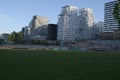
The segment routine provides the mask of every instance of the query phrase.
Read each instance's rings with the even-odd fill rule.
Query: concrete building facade
[[[29,27],[30,28],[31,36],[30,35],[31,39],[35,39],[35,38],[39,39],[40,38],[41,39],[42,38],[46,39],[47,28],[48,22],[48,18],[41,16],[33,16],[33,18],[29,24],[28,28]]]
[[[57,39],[60,40],[69,41],[73,41],[83,39],[92,39],[93,35],[93,30],[92,32],[94,24],[94,19],[92,9],[88,8],[78,9],[77,7],[69,5],[62,7],[62,11],[60,15],[59,14],[58,23],[58,30]]]
[[[99,22],[95,24],[95,39],[101,39],[102,35],[102,34],[104,31],[104,22],[103,21],[99,21]]]
[[[104,13],[105,11],[104,16],[104,23],[105,21],[104,28],[104,32],[112,32],[117,29],[119,28],[117,27],[120,27],[118,24],[118,23],[115,19],[113,15],[114,6],[117,2],[117,0],[116,0],[114,1],[113,1],[105,3],[105,9]]]
[[[75,30],[77,26],[77,20],[76,22],[77,18],[77,12],[78,8],[74,6],[67,5],[63,7],[62,6],[62,11],[58,18],[58,30],[57,39],[60,40],[75,40],[75,36],[76,38],[75,34]]]
[[[31,32],[31,31],[30,27],[25,26],[23,29],[22,27],[22,29],[24,40],[30,40]]]
[[[94,23],[94,19],[93,12],[91,8],[81,8],[83,9],[79,9],[78,22],[79,20],[78,24],[80,27],[80,39],[87,39],[87,40],[95,38],[94,37],[94,29],[93,31]]]

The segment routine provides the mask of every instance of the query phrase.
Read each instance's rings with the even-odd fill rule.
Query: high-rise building
[[[41,36],[45,38],[46,34],[46,31],[48,22],[48,18],[41,16],[33,16],[33,18],[30,23],[29,25],[31,32],[31,37],[32,39],[37,37],[38,39],[38,35],[40,37]]]
[[[58,40],[71,41],[83,39],[92,39],[93,35],[93,30],[92,32],[94,24],[94,19],[92,9],[88,8],[78,9],[77,7],[69,5],[65,6],[62,8],[62,11],[60,15],[59,14],[58,23],[58,31],[57,38]]]
[[[93,39],[94,35],[93,31],[94,23],[94,19],[93,12],[91,8],[83,8],[79,10],[78,21],[79,21],[80,31],[80,39]]]
[[[75,40],[75,30],[77,26],[77,20],[76,22],[77,18],[77,12],[78,8],[74,6],[67,5],[63,7],[62,6],[62,11],[60,15],[59,14],[58,23],[58,30],[57,39],[60,40],[69,40],[67,41],[71,40]]]
[[[117,0],[105,3],[105,7],[104,20],[105,24],[104,25],[104,32],[113,32],[116,28],[117,30],[119,26],[120,27],[118,24],[118,23],[114,17],[113,15],[114,5],[118,2],[116,1]]]

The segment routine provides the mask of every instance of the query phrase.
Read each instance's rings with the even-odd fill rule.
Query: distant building
[[[118,24],[118,23],[113,16],[114,5],[117,3],[117,0],[116,0],[114,1],[113,1],[105,3],[105,9],[104,13],[105,11],[104,20],[105,24],[104,25],[104,32],[111,32],[112,30],[112,32],[117,29],[119,28],[117,27],[120,27]]]
[[[30,23],[28,27],[30,28],[31,36],[30,37],[31,37],[31,39],[35,39],[37,37],[38,38],[39,37],[40,40],[44,36],[45,39],[47,31],[46,29],[47,29],[47,25],[48,25],[48,18],[42,16],[33,16],[33,18]],[[42,36],[42,37],[41,36]],[[41,38],[40,38],[41,37]]]
[[[114,30],[114,39],[116,39],[120,40],[120,30],[118,29],[116,30]]]
[[[101,39],[102,34],[104,30],[104,22],[100,21],[101,22],[96,23],[95,28],[95,39]]]
[[[93,12],[91,8],[81,8],[83,9],[79,9],[79,15],[78,16],[79,20],[78,18],[80,29],[80,39],[85,39],[89,40],[94,38],[94,34],[93,30],[94,24],[94,19]]]
[[[72,41],[78,40],[81,39],[88,39],[86,40],[91,39],[93,38],[93,33],[94,19],[92,9],[88,8],[78,9],[77,7],[69,5],[65,5],[67,6],[62,7],[62,10],[60,16],[59,14],[58,23],[58,27],[57,40]]]
[[[1,34],[0,39],[4,40],[4,42],[8,42],[8,38],[10,34],[6,33],[2,33],[4,34]]]
[[[30,40],[31,31],[30,27],[25,26],[23,29],[22,27],[22,29],[24,40]]]
[[[62,11],[60,15],[59,14],[58,23],[58,27],[57,40],[60,40],[71,41],[76,39],[76,33],[75,35],[77,24],[77,20],[76,22],[77,18],[77,12],[78,8],[74,6],[67,5],[63,7],[62,6]]]
[[[100,34],[101,36],[101,34],[104,30],[104,22],[101,21],[96,24],[98,29],[98,34]]]
[[[102,39],[105,40],[113,40],[114,38],[114,33],[112,32],[103,32],[102,35]]]
[[[36,35],[31,38],[35,40],[37,40],[35,39],[40,40],[46,40],[47,36],[47,25],[44,26],[40,27],[39,27],[34,31],[36,31]]]
[[[116,31],[115,29],[113,33],[113,31],[111,32],[103,32],[102,35],[102,39],[107,40],[120,40],[120,30],[118,28]]]
[[[57,40],[57,24],[48,24],[47,29],[47,40]]]

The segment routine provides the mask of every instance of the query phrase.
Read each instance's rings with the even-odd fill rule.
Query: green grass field
[[[61,51],[43,51],[17,50],[0,50],[0,80],[120,80],[120,52],[79,52]]]

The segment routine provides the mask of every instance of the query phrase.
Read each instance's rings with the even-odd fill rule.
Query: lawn
[[[120,52],[81,52],[63,51],[48,51],[22,50],[0,50],[0,80],[120,80]]]

